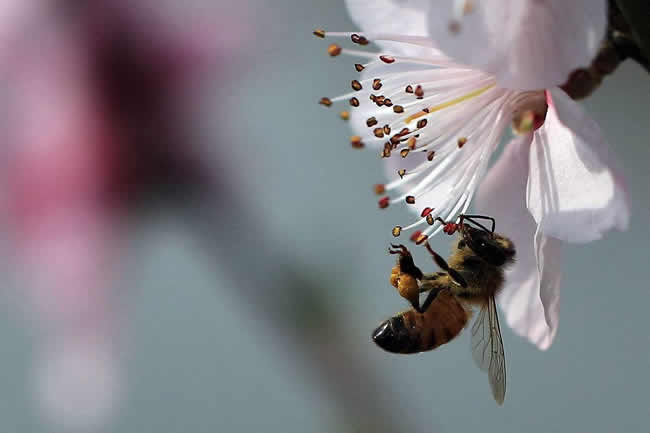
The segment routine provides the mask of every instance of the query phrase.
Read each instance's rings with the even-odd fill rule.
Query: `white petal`
[[[629,208],[627,194],[622,177],[618,170],[604,138],[595,122],[587,116],[580,106],[569,98],[563,91],[556,89],[549,92],[549,108],[544,125],[536,131],[530,154],[530,174],[527,192],[528,208],[545,235],[571,242],[587,242],[601,238],[605,232],[613,228],[623,230],[627,228],[629,219]]]
[[[506,147],[503,154],[487,174],[479,190],[475,203],[476,212],[496,217],[496,231],[509,237],[514,243],[517,250],[515,263],[506,273],[506,283],[498,299],[508,324],[518,334],[526,338],[543,350],[550,346],[557,330],[559,297],[559,280],[561,272],[556,258],[560,248],[561,242],[536,234],[537,226],[525,206],[526,181],[528,176],[528,157],[532,136],[528,135],[513,139]],[[554,259],[551,263],[549,256]]]
[[[346,0],[348,11],[352,19],[364,33],[384,33],[414,36],[427,36],[427,12],[429,8],[430,0]],[[429,51],[429,49],[407,44],[382,41],[376,41],[380,46],[388,52],[397,55],[417,56]]]
[[[579,67],[588,66],[598,49],[606,28],[606,2],[602,0],[544,0],[457,1],[447,0],[429,8],[429,34],[443,52],[465,63],[496,75],[500,86],[507,88],[532,90],[553,87],[565,82],[570,72]],[[463,12],[463,5],[472,3],[472,7]]]

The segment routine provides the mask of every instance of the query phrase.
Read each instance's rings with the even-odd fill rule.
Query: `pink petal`
[[[475,211],[496,217],[496,231],[509,237],[514,243],[517,250],[515,263],[506,273],[506,281],[505,286],[498,299],[508,324],[518,334],[526,338],[543,350],[550,346],[557,330],[559,297],[559,280],[561,272],[557,258],[561,243],[536,233],[538,227],[525,206],[526,181],[528,176],[528,157],[532,135],[516,137],[506,147],[503,154],[487,174],[478,192],[475,202]]]
[[[604,138],[595,122],[589,118],[579,105],[573,101],[561,90],[556,89],[548,92],[549,108],[544,125],[536,131],[530,156],[530,175],[527,193],[528,208],[545,235],[571,242],[587,242],[601,238],[605,232],[613,228],[623,230],[627,228],[629,219],[629,208],[628,199],[622,176],[617,169]]]
[[[426,20],[429,7],[429,0],[406,0],[402,1],[388,0],[346,0],[348,11],[352,19],[359,27],[362,32],[371,34],[384,33],[414,36],[426,36],[428,32]],[[378,45],[383,49],[393,54],[406,55],[417,55],[427,52],[427,48],[407,44],[382,41],[377,41]]]
[[[500,87],[531,90],[553,87],[565,82],[570,72],[579,67],[588,66],[598,49],[606,28],[606,2],[602,0],[577,0],[573,1],[557,0],[538,1],[534,0],[514,0],[488,1],[471,1],[473,7],[462,8],[463,2],[443,1],[429,8],[429,34],[441,50],[465,63],[496,75]]]

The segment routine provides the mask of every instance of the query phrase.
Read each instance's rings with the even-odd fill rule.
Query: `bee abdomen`
[[[405,354],[415,353],[432,350],[450,341],[458,335],[468,322],[469,314],[457,299],[447,290],[442,290],[424,314],[420,314],[412,310],[399,314],[385,321],[374,331],[372,338],[381,348],[389,352]]]
[[[388,352],[406,354],[420,352],[421,341],[419,335],[406,325],[402,313],[382,322],[372,334],[373,341],[380,347]]]

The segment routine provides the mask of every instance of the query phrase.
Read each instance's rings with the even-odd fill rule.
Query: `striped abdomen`
[[[446,289],[439,292],[436,298],[423,315],[411,310],[401,313],[385,321],[374,331],[372,338],[380,347],[389,352],[407,354],[431,350],[448,342],[458,335],[467,323],[469,318],[469,313],[458,300],[455,296]]]

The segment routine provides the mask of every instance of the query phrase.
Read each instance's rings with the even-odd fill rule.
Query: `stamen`
[[[405,199],[406,203],[409,204],[415,204],[415,197],[413,196],[407,196]]]
[[[320,99],[319,104],[323,105],[327,107],[331,106],[332,104],[332,102],[330,98],[324,97]]]
[[[415,243],[418,245],[420,245],[425,242],[428,238],[429,237],[425,234],[421,234],[415,239]]]
[[[383,55],[379,56],[380,60],[384,62],[384,63],[391,64],[395,62],[395,58],[391,56],[386,55]]]
[[[424,208],[421,214],[421,217],[425,217],[430,216],[430,215],[433,210],[433,208],[427,207],[425,208]]]
[[[352,34],[350,37],[352,42],[363,46],[367,45],[369,43],[368,39],[364,36],[356,34]]]
[[[361,137],[357,135],[350,137],[350,144],[351,144],[353,148],[355,148],[359,149],[364,147],[364,143],[362,141]]]
[[[409,153],[409,149],[402,149],[400,152],[400,156],[403,158],[405,158],[407,157]]]
[[[357,63],[356,65],[355,63],[355,68],[357,72],[360,72],[364,70],[366,68],[361,64]]]
[[[459,149],[463,147],[466,143],[467,142],[467,138],[465,137],[460,137],[457,142],[457,145]]]
[[[422,235],[422,231],[418,230],[414,232],[413,232],[410,238],[411,241],[416,242]]]
[[[357,80],[352,80],[351,82],[351,86],[353,90],[358,91],[362,90],[362,87],[361,83]]]
[[[325,38],[325,30],[321,29],[317,29],[313,31],[313,35],[320,38]]]
[[[368,127],[372,127],[376,125],[378,123],[377,119],[373,116],[374,117],[371,117],[366,120],[366,124]]]
[[[350,115],[349,111],[341,111],[339,114],[340,118],[343,120],[349,120],[350,116]]]
[[[390,198],[387,196],[383,197],[378,201],[379,208],[384,209],[388,207],[390,202]]]
[[[339,46],[335,44],[331,44],[328,48],[327,52],[331,57],[335,57],[342,53],[342,48]]]
[[[402,227],[398,226],[395,226],[392,230],[392,235],[395,237],[399,237],[401,233]]]
[[[470,92],[464,95],[446,102],[428,108],[427,111],[423,110],[408,117],[403,121],[407,124],[413,120],[423,116],[427,114],[435,112],[443,109],[449,107],[456,105],[462,102],[477,96],[481,94],[495,86],[495,84],[490,84],[476,90]]]
[[[384,193],[386,189],[384,184],[375,184],[373,187],[375,194],[380,195]]]
[[[360,103],[358,99],[359,98],[353,97],[349,100],[349,104],[353,107],[359,107]]]

